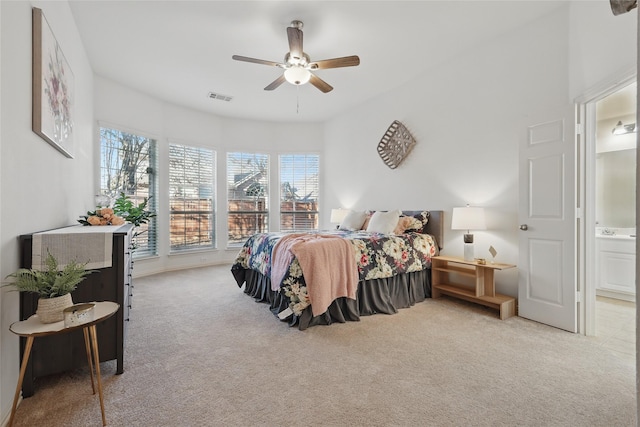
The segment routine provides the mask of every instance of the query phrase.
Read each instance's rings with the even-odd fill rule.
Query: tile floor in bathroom
[[[615,352],[625,359],[627,358],[635,363],[636,346],[636,310],[635,303],[606,297],[596,296],[596,339],[604,346]]]

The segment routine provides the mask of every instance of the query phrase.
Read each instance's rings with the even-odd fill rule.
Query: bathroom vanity
[[[623,230],[615,230],[611,232],[615,234],[607,234],[607,229],[603,235],[602,230],[598,230],[596,237],[596,266],[595,264],[597,282],[596,291],[598,295],[630,301],[635,301],[635,262],[636,258],[635,253],[635,235]]]

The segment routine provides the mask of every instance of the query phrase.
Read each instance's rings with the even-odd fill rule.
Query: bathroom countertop
[[[636,236],[634,235],[621,235],[623,234],[608,235],[596,234],[596,238],[608,239],[623,240],[635,240]]]
[[[626,228],[604,227],[596,227],[595,232],[597,238],[618,239],[628,240],[631,239],[635,239],[636,235],[636,228]]]

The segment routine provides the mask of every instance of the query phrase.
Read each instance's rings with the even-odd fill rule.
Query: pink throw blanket
[[[281,284],[293,258],[293,255],[290,250],[291,246],[301,239],[310,235],[306,233],[295,233],[283,236],[277,241],[273,248],[271,258],[271,274],[270,272],[271,288],[274,291],[279,291]]]
[[[333,301],[340,297],[347,297],[355,300],[359,276],[352,244],[339,236],[327,235],[309,235],[304,238],[296,238],[290,247],[290,251],[299,261],[307,287],[313,315],[317,316],[325,312]]]

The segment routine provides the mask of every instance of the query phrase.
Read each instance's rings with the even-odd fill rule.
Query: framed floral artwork
[[[41,9],[33,8],[32,12],[33,26],[33,35],[32,118],[32,130],[67,157],[72,158],[73,134],[73,111],[74,77],[69,65]]]

